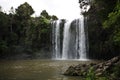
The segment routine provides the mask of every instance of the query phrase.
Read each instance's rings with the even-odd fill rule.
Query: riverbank
[[[70,66],[64,73],[64,75],[71,76],[80,76],[84,78],[89,78],[89,80],[99,80],[99,78],[103,77],[108,80],[120,80],[119,76],[120,74],[120,56],[116,57],[115,57],[107,61],[101,62],[97,64],[98,63],[83,64],[81,66],[81,64],[74,66]],[[104,80],[103,78],[102,80]]]

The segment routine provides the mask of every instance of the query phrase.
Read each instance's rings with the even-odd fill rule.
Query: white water
[[[81,15],[81,18],[79,20],[79,49],[80,47],[79,52],[80,58],[78,59],[84,60],[82,59],[87,59],[86,54],[87,56],[86,51],[86,39],[85,35],[84,22],[84,16]]]
[[[56,26],[56,40],[55,38],[56,42],[56,58],[60,58],[60,21],[58,19]]]
[[[54,49],[53,48],[54,59],[59,59],[63,60],[70,59],[87,60],[88,43],[86,39],[88,39],[87,36],[87,32],[84,31],[86,31],[85,28],[86,30],[84,15],[83,17],[82,13],[86,12],[90,9],[90,5],[89,5],[91,0],[82,0],[80,3],[80,11],[81,15],[80,15],[79,19],[68,21],[67,20],[65,24],[64,22],[64,26],[60,26],[60,22],[61,23],[63,22],[57,21],[53,26],[53,36],[52,40],[54,44],[53,43],[53,47]],[[60,33],[62,27],[63,30],[62,31],[64,32]]]
[[[53,57],[55,59],[59,59],[60,57],[60,21],[59,20],[57,21],[53,21],[52,26],[53,24],[52,35],[53,35],[52,37],[53,39],[52,38],[53,50],[53,54],[54,52]]]
[[[78,52],[79,46],[78,48],[79,44],[78,41],[79,43],[79,28],[78,30],[79,26],[78,28],[77,26],[79,22],[79,20],[76,20],[76,35],[75,48],[75,54],[76,58],[75,56],[76,60],[78,58],[77,54],[78,56],[79,50]]]
[[[53,40],[52,40],[54,44],[53,45],[53,55],[54,53],[53,58],[56,59],[63,59],[61,60],[74,59],[85,60],[87,59],[86,46],[86,41],[87,41],[86,39],[84,21],[84,16],[81,15],[80,18],[75,20],[69,21],[66,22],[63,27],[63,30],[62,34],[60,34],[61,26],[60,27],[61,21],[55,21],[53,25]],[[62,42],[62,44],[60,44],[60,36],[62,36],[63,34],[63,40],[61,40]],[[73,27],[72,24],[75,24]],[[75,28],[74,30],[71,28]],[[61,49],[62,46],[62,51]],[[75,33],[72,33],[73,32]]]
[[[63,46],[62,55],[62,59],[68,59],[68,55],[69,55],[68,51],[69,47],[70,33],[70,28],[71,22],[67,22],[66,24],[65,22],[64,30],[63,35],[64,33],[63,37],[64,35],[63,40]]]

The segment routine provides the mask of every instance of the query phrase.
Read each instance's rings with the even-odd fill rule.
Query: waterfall
[[[76,27],[76,35],[75,48],[75,57],[76,55],[75,59],[79,58],[78,57],[79,50],[78,52],[79,48],[79,27],[77,27],[79,23],[79,20],[76,20],[76,25],[75,23]]]
[[[87,60],[88,46],[89,48],[88,43],[88,39],[87,26],[85,24],[86,21],[85,20],[84,14],[83,16],[82,13],[87,12],[90,8],[90,1],[92,0],[79,0],[80,6],[80,17],[81,18],[70,21],[66,21],[64,24],[62,21],[63,20],[53,21],[52,24],[52,36],[53,52],[53,59],[63,59],[61,60],[65,59],[63,60],[70,59],[86,60]],[[63,24],[65,25],[60,25]]]
[[[70,21],[66,21],[63,26],[59,25],[62,23],[60,20],[56,21],[53,21],[52,24],[52,32],[53,38],[52,36],[53,52],[53,59],[60,59],[64,60],[69,59],[76,59],[83,60],[87,59],[87,53],[86,51],[87,47],[87,43],[86,43],[87,41],[85,29],[86,27],[84,25],[84,16],[81,15],[79,19],[74,20]],[[62,33],[60,33],[61,29],[62,27],[63,29]],[[62,36],[63,38],[60,37]],[[60,43],[61,42],[63,43]]]
[[[63,37],[64,35],[63,40],[63,46],[62,55],[62,59],[68,59],[68,54],[69,56],[68,52],[69,46],[70,34],[70,28],[71,22],[67,22],[66,24],[65,22],[64,30],[63,35],[64,33]]]
[[[81,15],[81,18],[79,20],[79,49],[80,47],[79,52],[80,58],[78,59],[84,60],[82,59],[86,59],[86,39],[84,25],[84,16]]]
[[[57,21],[53,21],[52,24],[52,38],[53,52],[53,58],[55,59],[59,59],[60,57],[60,21],[58,19]]]

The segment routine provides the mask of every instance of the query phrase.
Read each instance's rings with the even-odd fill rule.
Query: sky
[[[0,0],[0,5],[2,8],[2,10],[8,13],[9,12],[11,7],[16,8],[21,4],[24,4],[22,3],[27,2],[31,5],[35,12],[34,16],[39,16],[42,10],[46,10],[50,15],[55,15],[60,19],[72,19],[79,18],[80,14],[79,2],[79,0]]]

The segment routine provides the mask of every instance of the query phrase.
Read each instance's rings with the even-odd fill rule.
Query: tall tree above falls
[[[21,19],[29,19],[30,17],[34,12],[33,8],[26,2],[25,3],[20,5],[18,8],[17,10],[16,8],[16,15]]]
[[[29,27],[31,23],[30,24],[31,16],[34,12],[33,8],[26,2],[24,3],[19,6],[18,7],[16,10],[15,18],[16,20],[17,25],[16,23],[18,31],[17,32],[19,36],[20,39],[19,40],[20,44],[21,42],[24,47],[25,42],[26,34]],[[18,24],[19,24],[19,25],[18,26]]]

